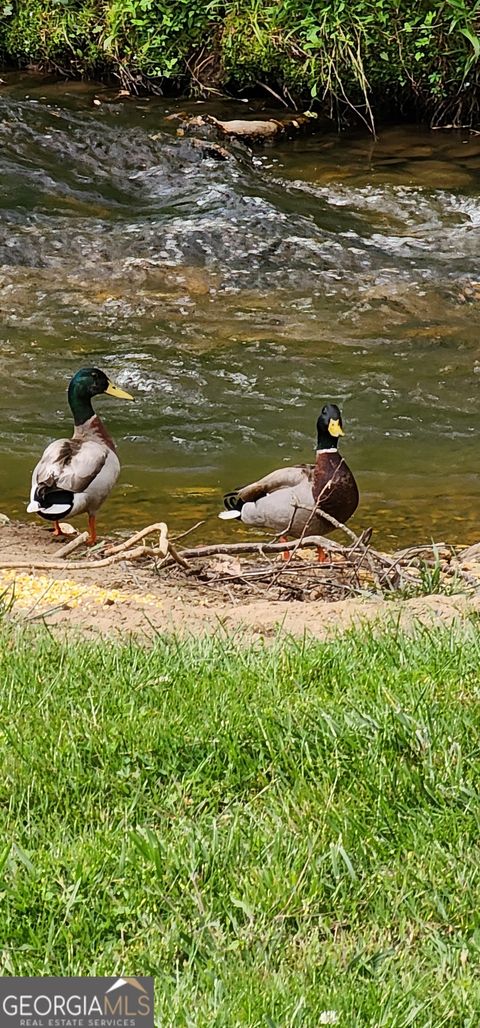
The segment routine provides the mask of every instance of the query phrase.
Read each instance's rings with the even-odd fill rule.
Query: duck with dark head
[[[315,464],[304,464],[282,468],[272,472],[259,480],[225,495],[224,502],[225,510],[218,515],[221,519],[238,518],[246,525],[262,529],[267,529],[285,537],[287,531],[293,537],[299,537],[310,518],[312,509],[320,498],[321,509],[344,525],[357,509],[359,498],[358,488],[354,476],[338,450],[338,439],[344,435],[341,412],[336,404],[327,403],[322,409],[317,421],[317,447]],[[308,526],[308,533],[326,535],[334,530],[332,524],[322,517],[320,509]]]
[[[74,431],[72,439],[60,439],[53,442],[47,447],[33,472],[30,499],[27,511],[54,523],[54,535],[61,535],[59,519],[87,512],[88,516],[89,532],[88,544],[96,542],[96,513],[114,486],[119,474],[120,466],[115,445],[105,426],[92,407],[92,397],[105,394],[124,399],[134,399],[131,395],[111,382],[102,370],[93,367],[80,369],[71,380],[68,389],[68,401],[74,418]]]

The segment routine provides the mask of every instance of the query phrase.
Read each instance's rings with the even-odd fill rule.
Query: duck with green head
[[[225,495],[224,500],[225,510],[218,515],[221,519],[239,518],[246,525],[258,528],[269,529],[281,535],[284,542],[287,534],[294,536],[300,535],[309,522],[309,533],[327,535],[333,530],[331,522],[322,517],[322,509],[343,524],[352,516],[358,506],[359,494],[355,478],[338,450],[339,437],[344,435],[341,412],[336,404],[326,403],[322,409],[317,421],[317,443],[315,464],[304,464],[282,468],[272,472],[259,480]],[[318,500],[321,509],[312,518],[312,511]],[[318,556],[322,560],[322,550]]]
[[[105,394],[119,398],[133,400],[131,395],[109,381],[105,373],[97,368],[85,368],[78,371],[68,385],[68,400],[74,419],[74,431],[72,439],[60,439],[53,442],[47,447],[33,472],[30,499],[27,511],[54,523],[54,535],[62,535],[58,519],[83,513],[88,513],[89,536],[88,544],[96,542],[96,513],[114,486],[119,474],[120,466],[115,445],[103,423],[92,407],[92,397]]]

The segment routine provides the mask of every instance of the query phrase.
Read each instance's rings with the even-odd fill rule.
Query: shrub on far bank
[[[371,109],[400,114],[404,111],[430,117],[434,123],[472,124],[478,113],[478,83],[480,0],[349,0],[284,0],[264,3],[259,0],[209,0],[46,0],[12,0],[0,3],[0,52],[5,60],[24,66],[33,63],[76,75],[115,77],[131,88],[195,92],[213,96],[216,90],[257,91],[268,85],[288,104],[325,106],[341,117],[354,109],[370,122]]]

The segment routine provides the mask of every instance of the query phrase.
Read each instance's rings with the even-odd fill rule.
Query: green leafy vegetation
[[[150,78],[168,79],[173,78],[186,78],[186,58],[200,47],[205,36],[211,29],[214,8],[220,6],[215,3],[207,4],[199,0],[147,0],[114,0],[106,8],[106,32],[101,43],[109,57],[141,71]]]
[[[333,1011],[339,1025],[432,1028],[447,1024],[476,1027],[480,1002],[480,933],[478,891],[480,793],[478,672],[480,643],[475,621],[461,631],[426,632],[410,639],[393,630],[381,636],[351,633],[327,644],[279,639],[268,647],[248,645],[225,635],[198,641],[158,639],[150,645],[60,641],[40,629],[35,635],[4,626],[1,641],[1,939],[3,973],[35,975],[144,973],[155,975],[159,1022],[168,1025],[318,1028],[322,1012]]]
[[[99,40],[103,28],[99,22],[100,10],[96,0],[52,0],[46,3],[32,0],[7,3],[3,7],[2,18],[2,0],[0,0],[0,52],[22,64],[32,62],[44,63],[63,71],[100,70],[102,63]]]
[[[191,89],[209,94],[218,87],[231,90],[258,90],[262,84],[276,90],[287,103],[324,104],[340,117],[353,109],[370,124],[373,110],[400,112],[404,109],[429,115],[435,123],[471,123],[478,113],[478,65],[480,57],[480,0],[307,0],[288,0],[266,3],[261,0],[209,0],[45,0],[10,0],[2,5],[0,0],[0,48],[6,58],[23,63],[34,61],[68,69],[77,74],[114,74],[131,87]]]

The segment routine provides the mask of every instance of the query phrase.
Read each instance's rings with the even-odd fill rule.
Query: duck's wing
[[[243,503],[251,502],[255,502],[264,497],[279,490],[298,487],[308,481],[312,481],[314,468],[312,465],[299,465],[295,466],[287,467],[276,470],[257,481],[237,490],[237,495]]]
[[[47,447],[32,476],[32,493],[38,488],[51,489],[60,489],[75,493],[81,493],[91,484],[101,471],[110,452],[108,447],[92,440],[61,439],[52,443]]]

